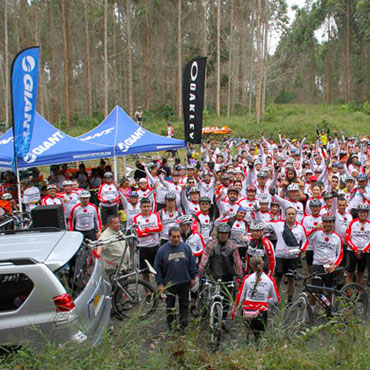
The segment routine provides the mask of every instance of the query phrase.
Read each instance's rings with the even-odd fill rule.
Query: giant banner
[[[13,126],[15,155],[18,158],[23,158],[28,153],[31,140],[36,109],[37,94],[39,70],[39,47],[32,47],[23,50],[17,54],[12,63],[11,78],[11,90],[12,106]]]
[[[184,119],[185,141],[196,144],[200,144],[202,135],[203,108],[204,98],[204,88],[206,64],[207,57],[199,57],[190,61],[186,66],[183,73],[183,84],[182,89],[183,109]]]

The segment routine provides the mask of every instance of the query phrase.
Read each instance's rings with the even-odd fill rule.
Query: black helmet
[[[176,200],[176,193],[172,192],[168,192],[167,194],[166,192],[165,199],[166,200]]]
[[[217,226],[217,232],[222,233],[229,233],[231,232],[231,228],[229,224],[225,223],[222,223]]]
[[[205,202],[210,203],[211,203],[211,199],[210,198],[206,196],[203,196],[199,198],[199,203]]]
[[[330,212],[326,213],[322,215],[322,219],[323,223],[325,221],[335,221],[335,215]]]
[[[322,204],[321,204],[320,200],[315,198],[316,199],[311,199],[309,203],[309,207],[321,207]]]

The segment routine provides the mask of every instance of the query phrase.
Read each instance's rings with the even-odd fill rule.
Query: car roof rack
[[[22,229],[12,230],[0,230],[0,235],[9,235],[27,232],[52,232],[67,231],[56,227],[41,227],[37,228]]]

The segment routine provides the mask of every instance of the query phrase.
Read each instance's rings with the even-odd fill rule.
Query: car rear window
[[[83,243],[82,245],[75,255],[63,266],[61,268],[54,272],[69,294],[75,299],[84,289],[93,273],[95,260],[92,254],[92,250]]]
[[[16,310],[22,306],[34,287],[33,283],[29,277],[22,273],[11,273],[9,274],[0,274],[0,312]]]

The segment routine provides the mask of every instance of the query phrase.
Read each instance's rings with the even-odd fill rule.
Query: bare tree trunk
[[[268,71],[268,41],[269,19],[269,0],[265,0],[265,5],[264,34],[264,49],[263,70],[263,78],[262,93],[261,110],[262,114],[265,114],[266,92],[267,81]]]
[[[228,119],[230,117],[231,105],[231,98],[232,78],[232,59],[233,31],[234,23],[233,19],[234,15],[234,0],[231,0],[230,21],[230,25],[229,46],[229,52],[228,71],[228,75],[229,73],[228,80],[227,103],[227,115]]]
[[[207,40],[207,29],[208,3],[206,2],[202,2],[203,8],[203,56],[207,56],[208,49]],[[207,109],[207,75],[205,75],[204,90],[204,109]]]
[[[127,47],[128,69],[128,88],[129,114],[132,118],[133,116],[134,111],[133,94],[133,71],[132,60],[131,37],[131,17],[130,4],[130,0],[126,0],[126,10],[127,38]]]
[[[71,46],[70,40],[69,21],[69,16],[70,0],[62,0],[61,4],[62,10],[62,20],[63,36],[64,56],[64,60],[65,98],[65,106],[66,124],[68,128],[71,126],[73,120],[72,109],[72,90],[73,76],[72,69]]]
[[[248,111],[249,116],[253,115],[252,114],[252,106],[253,84],[253,67],[255,64],[253,59],[254,57],[254,33],[255,17],[255,13],[253,8],[251,5],[251,11],[250,18],[251,16],[250,33],[249,48],[250,52],[249,65],[248,84],[249,88]]]
[[[39,62],[40,66],[39,71],[38,92],[38,96],[37,100],[38,104],[38,110],[42,116],[45,116],[44,101],[44,75],[42,65],[42,52],[40,52],[40,60]],[[33,5],[34,15],[33,13],[34,19],[34,38],[35,45],[40,45],[39,34],[39,18],[38,16],[39,12],[38,3],[34,3]]]
[[[331,45],[330,47],[331,39],[330,19],[330,16],[328,16],[328,43],[327,62],[327,104],[331,104],[332,83],[332,77],[331,58]]]
[[[261,122],[260,121],[260,91],[261,69],[261,0],[257,0],[256,18],[257,22],[256,33],[256,46],[257,50],[256,81],[256,87],[255,108],[255,118],[257,123]]]
[[[182,0],[178,0],[177,5],[177,95],[176,93],[177,99],[177,115],[178,119],[181,119],[182,113],[182,30],[181,26],[182,10],[182,5],[181,7]]]
[[[23,34],[23,47],[25,48],[29,46],[28,43],[27,23],[28,16],[27,13],[28,5],[28,1],[26,0],[22,0],[20,4],[21,10],[21,19]]]
[[[218,117],[220,117],[221,105],[221,72],[220,51],[220,42],[221,36],[220,32],[221,12],[221,0],[217,0],[217,52],[216,73],[216,86],[217,84],[216,93],[216,112]]]
[[[90,49],[89,27],[88,6],[88,0],[84,0],[84,32],[85,54],[85,63],[86,79],[86,83],[87,113],[88,117],[92,117],[92,109],[91,76],[91,72]]]
[[[109,64],[108,57],[108,44],[107,35],[108,31],[107,27],[108,9],[108,0],[104,0],[103,21],[103,39],[104,61],[104,86],[103,90],[104,98],[104,112],[105,118],[108,114],[108,62]]]
[[[145,108],[149,110],[151,105],[152,73],[152,33],[150,19],[150,1],[146,0],[146,9],[145,20],[146,24],[145,31],[146,40],[145,51]]]
[[[346,3],[346,43],[345,64],[345,102],[348,103],[350,102],[350,0],[347,0]]]
[[[9,112],[9,82],[8,59],[8,16],[7,1],[4,1],[4,104],[4,119],[7,125],[7,127],[10,127]]]

